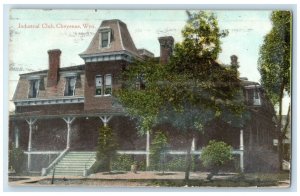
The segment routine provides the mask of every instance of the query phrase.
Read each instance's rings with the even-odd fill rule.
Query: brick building
[[[135,126],[135,122],[127,117],[120,105],[114,103],[112,91],[121,87],[122,83],[120,76],[121,72],[134,59],[154,58],[153,53],[144,49],[137,49],[132,39],[125,23],[119,20],[107,20],[102,22],[86,50],[79,55],[84,60],[85,64],[69,67],[60,68],[60,57],[63,53],[59,49],[49,50],[49,70],[21,74],[13,99],[15,106],[15,113],[10,115],[9,134],[10,144],[23,149],[27,156],[27,171],[38,171],[45,175],[50,173],[55,166],[58,173],[64,174],[81,175],[89,169],[94,162],[99,126],[109,125],[118,136],[119,146],[118,154],[130,154],[142,157],[149,167],[149,149],[151,138],[149,132],[144,136],[138,136]],[[243,130],[238,129],[216,122],[206,128],[213,130],[204,135],[197,137],[193,140],[192,153],[196,155],[201,154],[201,147],[205,145],[209,139],[218,139],[226,141],[234,147],[234,153],[240,157],[238,166],[242,169],[255,170],[258,164],[264,163],[264,160],[257,161],[255,153],[262,153],[266,156],[270,155],[267,160],[267,167],[273,167],[270,163],[278,156],[273,156],[272,143],[276,136],[274,124],[272,120],[274,114],[271,105],[265,97],[263,90],[258,83],[241,79],[245,97],[245,101],[253,117]],[[174,39],[170,36],[158,38],[161,50],[160,63],[167,63],[172,51]],[[181,140],[180,136],[169,134],[172,148],[169,153],[175,155],[185,154],[185,146]],[[69,169],[61,166],[64,162],[68,164]],[[165,130],[169,130],[166,125]]]

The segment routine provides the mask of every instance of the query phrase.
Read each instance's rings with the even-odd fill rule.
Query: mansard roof
[[[66,67],[59,68],[59,72],[78,71],[84,71],[85,67],[85,66],[83,63],[82,65],[78,65]],[[20,74],[21,78],[22,76],[37,75],[41,74],[46,74],[48,73],[48,69],[46,70],[44,70],[32,72],[28,73]]]
[[[88,47],[83,53],[79,54],[82,58],[89,56],[105,55],[106,54],[125,52],[129,53],[133,56],[135,57],[139,57],[138,51],[134,43],[125,23],[119,20],[115,19],[111,20],[104,20],[101,24],[94,36]],[[100,45],[101,34],[100,32],[105,29],[109,29],[111,32],[111,41],[109,47],[101,48]]]

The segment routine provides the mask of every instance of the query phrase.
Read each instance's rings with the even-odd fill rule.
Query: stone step
[[[66,175],[73,176],[82,176],[85,169],[90,167],[94,164],[96,157],[96,152],[88,151],[72,151],[70,152],[69,152],[56,164],[55,169],[55,176],[62,176]],[[48,176],[52,176],[53,170],[53,169],[49,171]]]
[[[62,162],[56,165],[62,165],[66,166],[73,165],[89,165],[95,162]]]
[[[85,164],[92,163],[95,161],[75,161],[71,160],[73,161],[65,160],[61,160],[63,161],[59,162],[59,164]]]
[[[82,171],[85,169],[83,168],[68,168],[70,169],[64,168],[55,168],[55,172],[60,171],[64,171],[68,172],[71,171],[69,172],[76,171]]]
[[[75,161],[80,161],[85,162],[93,160],[96,160],[93,158],[94,159],[85,158],[87,159],[81,158],[77,158],[79,159],[74,158],[70,159],[68,158],[64,158],[61,160]]]
[[[73,154],[96,154],[96,152],[69,152],[68,154],[72,155]]]
[[[69,154],[65,156],[86,156],[84,157],[92,156],[96,156],[96,154]]]
[[[56,173],[53,175],[57,177],[58,176],[81,176],[84,174],[80,172],[81,173],[77,173],[73,172],[75,173]],[[46,175],[48,176],[52,176],[52,172],[51,174]]]
[[[54,168],[85,168],[85,165],[58,165]],[[86,167],[90,166],[91,164],[90,165],[86,165]]]

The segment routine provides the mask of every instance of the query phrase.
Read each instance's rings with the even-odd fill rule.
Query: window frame
[[[103,83],[104,88],[103,95],[106,96],[112,96],[112,74],[105,74],[104,81],[104,85]],[[107,83],[107,77],[110,77],[110,85],[105,84]],[[106,91],[107,87],[108,89],[110,86],[110,93],[107,94]]]
[[[257,87],[254,87],[250,88],[246,88],[246,97],[245,97],[247,105],[252,106],[260,106],[262,105],[262,101],[261,94],[258,88]]]
[[[112,32],[111,29],[107,27],[104,27],[100,29],[99,34],[100,34],[99,37],[100,37],[99,42],[99,47],[102,48],[109,48],[111,43]],[[106,33],[107,33],[107,45],[105,46],[102,45],[103,41],[103,34]]]
[[[65,77],[65,79],[66,81],[64,91],[64,96],[67,97],[75,96],[76,90],[77,77],[75,76],[69,76]],[[68,87],[71,87],[71,83],[70,85],[72,79],[76,80],[75,81],[72,91],[73,92],[72,95],[69,94],[70,90],[69,90],[70,88]],[[65,91],[67,90],[68,92]]]
[[[29,81],[29,85],[28,98],[31,99],[38,98],[39,92],[40,83],[40,79],[30,79]],[[37,83],[37,88],[35,88],[35,96],[33,96],[33,91],[34,93],[33,89],[36,85],[36,81]]]
[[[95,96],[98,97],[103,95],[103,76],[100,74],[96,75],[95,76]],[[101,84],[100,88],[97,88],[97,79],[98,77],[101,78]],[[97,90],[100,89],[101,91],[101,93],[99,94],[97,94]]]
[[[112,74],[107,74],[101,75],[103,74],[99,74],[95,75],[95,97],[101,97],[108,96],[112,96],[113,84],[113,79]],[[97,79],[98,77],[101,78],[101,86],[97,88]],[[107,83],[107,78],[110,77],[110,83],[109,85],[105,84]],[[101,94],[97,94],[97,89],[101,89]],[[110,93],[106,93],[106,89],[107,89],[110,88]]]

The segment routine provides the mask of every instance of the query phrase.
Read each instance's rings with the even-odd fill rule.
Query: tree
[[[220,32],[215,16],[211,13],[201,11],[196,13],[187,12],[189,17],[186,25],[182,31],[183,41],[175,45],[174,54],[171,58],[170,64],[162,65],[152,59],[142,62],[136,62],[129,66],[123,76],[123,81],[126,81],[122,89],[116,92],[118,99],[130,116],[137,119],[140,131],[143,133],[152,129],[155,125],[163,123],[168,123],[181,130],[186,137],[187,150],[185,179],[189,180],[189,175],[191,163],[191,145],[193,137],[197,132],[201,132],[207,123],[216,118],[222,118],[223,112],[230,113],[240,118],[244,109],[242,101],[239,96],[241,95],[241,90],[236,70],[234,70],[230,67],[224,67],[216,62],[218,54],[221,50],[220,45],[220,38],[227,34],[224,32]]]
[[[271,19],[273,27],[269,33],[265,36],[263,44],[260,49],[258,64],[258,69],[261,75],[261,82],[267,94],[271,101],[274,106],[278,106],[278,117],[276,121],[277,126],[279,134],[278,139],[278,148],[279,166],[282,170],[283,150],[283,140],[287,131],[287,128],[289,123],[290,107],[288,108],[286,124],[282,127],[282,120],[283,113],[282,115],[283,106],[282,102],[286,91],[290,96],[290,83],[291,61],[291,23],[292,21],[291,12],[287,11],[273,11],[271,15]]]
[[[203,166],[210,170],[210,174],[206,177],[209,181],[213,176],[217,174],[222,166],[232,159],[231,148],[232,150],[231,146],[221,141],[219,141],[211,140],[207,146],[202,150],[201,158]]]
[[[151,144],[150,151],[150,157],[152,165],[154,169],[162,169],[164,173],[165,156],[165,152],[167,148],[167,138],[165,134],[163,132],[159,131],[155,134],[155,136]]]
[[[97,160],[95,166],[93,167],[97,167],[93,169],[96,171],[109,171],[110,173],[111,169],[112,159],[113,159],[116,153],[117,145],[117,141],[116,143],[115,137],[111,128],[107,126],[104,126],[99,129],[99,134],[96,159]]]

